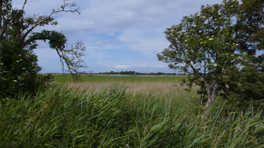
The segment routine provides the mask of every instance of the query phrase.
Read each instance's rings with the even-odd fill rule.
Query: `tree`
[[[183,18],[180,24],[174,25],[166,30],[165,32],[167,40],[171,43],[168,48],[165,49],[157,55],[159,60],[168,63],[170,68],[175,69],[180,69],[189,75],[189,87],[194,83],[201,88],[198,93],[200,93],[203,100],[207,95],[207,101],[205,107],[206,111],[218,95],[226,95],[229,90],[233,87],[232,82],[226,80],[227,75],[224,72],[230,68],[239,66],[244,67],[243,63],[249,63],[254,59],[256,62],[256,51],[263,48],[256,48],[259,42],[254,36],[261,33],[261,27],[260,23],[262,19],[262,16],[258,8],[262,2],[261,0],[242,0],[242,4],[235,0],[228,1],[224,0],[221,4],[202,6],[200,12]]]
[[[264,98],[264,56],[263,52],[256,52],[264,49],[264,27],[263,29],[264,16],[263,18],[264,13],[261,7],[264,3],[260,0],[243,0],[239,8],[239,13],[237,16],[237,20],[235,28],[239,33],[237,37],[240,46],[239,47],[241,51],[245,52],[246,57],[240,63],[241,67],[231,67],[225,70],[224,73],[225,77],[224,81],[227,85],[229,89],[225,89],[225,97],[227,96],[241,106],[246,106],[249,102],[253,101],[259,105],[257,102]]]
[[[37,86],[44,84],[52,77],[49,76],[45,77],[36,75],[41,69],[37,63],[37,56],[33,52],[38,46],[36,41],[40,40],[45,41],[49,41],[50,48],[56,50],[62,64],[63,71],[69,72],[78,80],[78,69],[85,66],[81,58],[86,47],[80,41],[71,46],[67,46],[67,39],[64,34],[56,31],[43,30],[40,32],[33,32],[38,26],[53,25],[57,25],[56,21],[53,17],[53,15],[61,12],[66,12],[79,13],[76,3],[68,3],[67,0],[63,0],[63,4],[60,9],[53,9],[50,15],[35,15],[31,17],[24,17],[25,12],[24,9],[27,3],[27,0],[25,0],[22,9],[12,9],[12,0],[2,0],[0,7],[0,25],[0,75],[0,97],[15,96],[19,91],[26,92],[34,92],[38,88]],[[67,69],[66,71],[64,65],[66,65]]]

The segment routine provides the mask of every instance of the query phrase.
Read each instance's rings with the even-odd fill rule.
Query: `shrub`
[[[226,70],[225,73],[226,77],[224,78],[226,83],[228,86],[226,89],[228,90],[224,97],[228,97],[230,101],[235,101],[241,105],[247,106],[251,100],[254,101],[258,101],[258,102],[263,99],[264,99],[264,74],[260,72],[258,68],[254,66],[247,66],[240,69],[236,67],[232,67]],[[255,105],[261,105],[256,103],[255,103]]]
[[[40,87],[45,87],[52,78],[52,76],[51,75],[45,76],[38,76],[37,73],[42,69],[38,66],[37,61],[37,56],[31,51],[33,50],[25,49],[21,49],[16,47],[17,42],[10,42],[2,41],[1,43],[0,49],[1,53],[0,60],[0,98],[10,98],[16,96],[19,92],[30,93],[34,93]]]

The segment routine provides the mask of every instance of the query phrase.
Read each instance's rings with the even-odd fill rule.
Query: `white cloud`
[[[129,65],[116,65],[118,66],[114,66],[114,68],[119,69],[125,69],[133,67]]]
[[[163,49],[168,46],[168,42],[163,35],[162,30],[155,28],[151,29],[153,30],[148,30],[130,29],[126,30],[121,34],[117,37],[117,40],[128,47],[126,48],[133,51],[138,51],[145,54],[152,54],[152,56],[155,56],[156,53],[161,51]]]
[[[156,65],[156,67],[161,68],[165,68],[167,66],[163,65]]]

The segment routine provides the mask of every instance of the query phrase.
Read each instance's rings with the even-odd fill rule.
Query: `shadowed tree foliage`
[[[27,0],[25,0],[22,9],[12,9],[12,0],[2,0],[0,14],[0,63],[0,97],[10,97],[15,95],[20,92],[26,92],[31,93],[36,91],[40,86],[44,86],[50,81],[52,77],[51,75],[45,76],[38,76],[37,74],[41,69],[37,63],[37,56],[32,52],[38,47],[37,41],[41,41],[48,42],[51,49],[56,50],[62,64],[62,71],[71,73],[76,80],[79,78],[78,71],[79,68],[85,67],[84,63],[80,57],[84,56],[85,47],[82,42],[79,41],[72,45],[67,45],[67,39],[64,34],[56,31],[43,30],[39,32],[35,32],[35,29],[40,26],[51,25],[57,25],[57,21],[52,16],[58,13],[63,12],[79,13],[76,3],[69,3],[65,0],[63,0],[63,3],[60,9],[53,9],[49,15],[34,15],[26,18],[24,9],[27,3]]]
[[[233,79],[227,79],[234,75],[228,74],[224,71],[230,71],[232,68],[249,66],[249,64],[256,68],[254,72],[261,75],[261,73],[255,71],[259,71],[258,67],[263,56],[257,56],[257,50],[262,50],[263,42],[263,38],[259,38],[259,36],[263,36],[263,28],[261,28],[261,23],[263,19],[263,15],[260,11],[261,0],[242,0],[241,5],[237,0],[224,1],[220,4],[202,6],[200,12],[183,18],[180,24],[174,25],[166,30],[165,32],[167,40],[171,43],[168,48],[165,49],[157,55],[159,60],[168,63],[170,68],[175,69],[180,69],[184,72],[189,74],[189,78],[188,85],[191,87],[193,83],[194,83],[202,88],[197,92],[200,93],[203,100],[206,100],[206,104],[205,109],[208,109],[217,96],[222,95],[226,98],[236,89],[234,89],[241,81],[230,81]],[[246,68],[237,68],[236,72],[242,74],[249,70]]]

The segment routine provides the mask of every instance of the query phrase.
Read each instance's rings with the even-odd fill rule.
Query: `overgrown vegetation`
[[[39,90],[33,101],[30,97],[23,95],[14,100],[10,100],[4,105],[0,105],[0,147],[92,147],[126,147],[126,145],[130,147],[208,147],[263,147],[264,142],[263,138],[264,134],[263,119],[261,116],[261,111],[250,108],[243,112],[238,112],[231,107],[226,106],[220,99],[213,104],[212,113],[208,120],[203,120],[201,117],[199,106],[195,92],[182,92],[177,98],[173,97],[178,92],[172,91],[170,95],[147,95],[142,92],[135,95],[126,94],[124,89],[116,88],[103,89],[98,93],[77,90],[68,90],[63,87],[54,86],[46,91]]]

